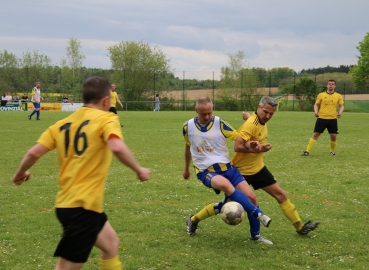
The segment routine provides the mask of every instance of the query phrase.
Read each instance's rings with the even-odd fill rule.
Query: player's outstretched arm
[[[186,144],[185,149],[185,154],[184,152],[185,158],[185,166],[184,170],[182,174],[183,178],[187,180],[190,176],[190,171],[189,169],[192,158],[190,150],[190,146]]]
[[[118,159],[125,165],[134,171],[140,181],[145,181],[150,179],[151,173],[150,169],[141,167],[140,165],[137,161],[128,147],[120,138],[113,136],[107,142],[108,145],[111,150]]]
[[[38,159],[49,151],[49,149],[42,145],[38,143],[31,148],[23,158],[16,172],[12,178],[12,182],[17,185],[21,185],[24,182],[29,180],[30,178],[30,172],[26,171],[29,169],[36,163]]]

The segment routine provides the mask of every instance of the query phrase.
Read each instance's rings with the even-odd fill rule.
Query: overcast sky
[[[54,65],[60,65],[61,58],[65,57],[68,39],[73,37],[80,41],[85,55],[84,66],[98,68],[111,68],[111,63],[108,54],[107,47],[123,41],[143,41],[162,50],[170,60],[170,67],[177,72],[186,71],[187,74],[203,72],[209,74],[209,71],[219,72],[220,68],[228,65],[228,54],[234,54],[241,50],[245,52],[247,64],[251,67],[261,67],[267,69],[278,67],[289,67],[298,72],[308,68],[357,64],[358,51],[356,47],[369,31],[369,0],[312,0],[308,1],[296,0],[178,0],[67,0],[0,0],[0,51],[6,50],[22,58],[22,52],[35,50],[50,57]]]

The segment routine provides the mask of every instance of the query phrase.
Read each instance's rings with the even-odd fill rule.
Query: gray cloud
[[[51,57],[54,63],[58,64],[65,53],[68,38],[74,37],[81,41],[82,51],[87,55],[83,65],[90,67],[110,68],[107,47],[124,40],[143,41],[161,48],[171,59],[171,67],[176,70],[184,70],[219,71],[221,67],[227,65],[228,54],[243,50],[246,54],[246,59],[250,66],[269,68],[286,66],[299,71],[304,68],[356,64],[358,53],[356,47],[368,31],[369,2],[362,0],[338,0],[333,2],[326,0],[298,1],[282,0],[278,1],[266,0],[261,1],[241,0],[226,1],[222,0],[190,0],[186,1],[172,0],[142,0],[130,1],[108,0],[51,1],[43,0],[36,1],[15,0],[0,2],[0,50],[5,49],[19,56],[27,50],[36,50]]]

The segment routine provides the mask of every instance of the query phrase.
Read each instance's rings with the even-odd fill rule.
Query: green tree
[[[310,78],[306,76],[302,76],[298,82],[296,83],[294,91],[296,99],[299,101],[299,106],[300,110],[311,110],[311,109],[314,105],[316,97],[316,83]]]
[[[125,89],[124,100],[141,100],[148,97],[152,98],[152,94],[156,88],[155,83],[156,78],[169,78],[170,69],[169,60],[166,56],[163,51],[156,47],[151,47],[148,43],[129,41],[123,41],[119,43],[108,47],[109,54],[112,64],[113,73],[110,80],[115,83],[118,89]]]
[[[19,90],[20,80],[20,73],[18,68],[19,60],[17,56],[12,53],[7,52],[5,49],[2,53],[0,50],[0,89],[2,89],[7,92],[11,91],[12,92]]]
[[[355,66],[350,70],[352,74],[352,79],[354,83],[356,88],[361,89],[359,88],[363,88],[368,85],[369,79],[369,31],[365,36],[363,41],[359,42],[359,44],[356,48],[360,51],[360,56],[357,56],[358,60],[358,64]]]
[[[268,85],[272,87],[278,87],[280,84],[281,80],[294,76],[296,73],[293,69],[286,67],[280,67],[278,68],[274,68],[269,71],[271,75],[270,82],[268,82]]]
[[[68,41],[68,46],[66,47],[67,53],[67,57],[66,62],[69,67],[72,71],[73,78],[75,78],[77,74],[76,74],[81,68],[83,64],[83,60],[87,57],[81,52],[81,46],[80,42],[76,39],[71,37]]]
[[[238,110],[242,109],[251,110],[255,109],[259,98],[260,97],[255,94],[259,85],[258,78],[251,68],[249,68],[245,59],[245,53],[240,50],[235,55],[229,54],[228,66],[221,68],[221,80],[219,84],[220,91],[218,93],[218,98],[222,101],[220,105],[222,110]]]
[[[51,58],[43,54],[39,54],[37,50],[34,50],[32,53],[28,51],[24,53],[20,62],[20,66],[22,70],[22,77],[25,78],[25,83],[27,91],[31,89],[37,81],[42,83],[43,92],[50,90],[49,87],[53,82],[54,78],[50,77],[48,72],[45,70],[50,70],[51,64]]]
[[[83,60],[87,57],[82,53],[81,48],[82,48],[80,42],[75,38],[69,38],[67,47],[66,48],[66,58],[61,59],[61,77],[63,81],[63,87],[62,92],[63,92],[69,95],[78,95],[81,88],[83,79],[81,76],[81,69],[83,64]]]

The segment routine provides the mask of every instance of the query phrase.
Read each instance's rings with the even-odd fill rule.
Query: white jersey
[[[212,165],[218,163],[223,163],[225,164],[230,163],[230,158],[228,148],[226,142],[227,139],[221,129],[221,122],[219,117],[215,116],[213,124],[208,130],[202,131],[198,129],[195,123],[194,118],[188,121],[188,139],[190,143],[190,150],[194,166],[201,171],[205,170]]]
[[[34,87],[32,90],[32,96],[31,101],[34,102],[40,102],[40,100],[41,92],[39,88]]]

